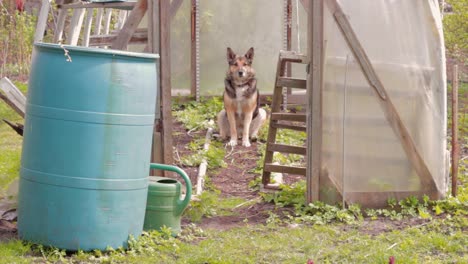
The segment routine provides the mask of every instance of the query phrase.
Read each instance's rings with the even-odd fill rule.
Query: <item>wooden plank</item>
[[[272,123],[271,126],[278,129],[279,128],[284,129],[288,129],[292,130],[305,132],[307,131],[307,127],[303,126],[293,125],[289,124],[277,123]]]
[[[1,79],[0,80],[0,90],[4,92],[2,94],[0,91],[0,98],[4,101],[14,110],[21,116],[24,118],[25,114],[26,104],[26,98],[22,92],[6,77],[5,77]]]
[[[154,53],[159,53],[160,48],[160,44],[159,40],[160,36],[159,32],[160,28],[159,11],[159,0],[153,0],[148,2],[148,9],[147,13],[148,21],[148,43],[145,49],[149,52]],[[153,132],[153,137],[151,157],[151,161],[157,163],[164,163],[163,156],[163,144],[162,127],[162,123],[161,119],[155,119],[155,124]],[[159,75],[158,82],[157,87],[156,87],[158,95],[155,99],[157,108],[156,111],[160,111],[160,104],[161,100],[160,97],[161,89],[159,81],[160,77]],[[150,175],[164,175],[165,171],[152,170]],[[160,67],[158,65],[157,71],[160,75]]]
[[[419,152],[411,136],[399,115],[395,107],[386,92],[385,88],[376,73],[369,59],[339,3],[335,0],[326,0],[327,5],[334,17],[336,22],[362,70],[363,73],[372,89],[377,94],[377,99],[386,117],[394,132],[399,139],[406,154],[416,172],[420,178],[421,188],[426,191],[431,199],[439,196],[439,191],[432,175]]]
[[[117,30],[121,30],[125,23],[127,19],[127,13],[130,11],[124,10],[120,10],[118,13],[118,20],[116,24],[115,25],[115,29]]]
[[[113,45],[118,36],[116,35],[97,35],[99,36],[94,36],[90,37],[89,47],[90,46],[108,46]],[[132,36],[127,44],[146,44],[148,41],[148,36],[146,32],[137,32]],[[116,49],[118,48],[114,48],[112,49]]]
[[[282,144],[272,143],[267,145],[267,150],[269,151],[286,153],[302,155],[306,155],[306,148],[304,147],[294,146]]]
[[[271,116],[271,120],[283,120],[301,122],[306,122],[306,116],[305,114],[289,113],[272,113]]]
[[[284,51],[282,50],[280,51],[279,60],[286,62],[291,62],[298,63],[307,64],[309,61],[308,57],[300,53],[293,51]]]
[[[109,34],[110,30],[110,25],[112,17],[112,9],[108,8],[106,8],[103,17],[104,22],[103,26],[104,30],[104,34]]]
[[[301,88],[305,89],[306,87],[306,80],[302,79],[286,77],[279,77],[277,82],[278,86],[282,87]]]
[[[94,33],[95,35],[99,35],[101,34],[102,26],[102,22],[104,11],[104,9],[102,8],[98,8],[100,9],[97,9],[96,19]]]
[[[307,202],[319,201],[319,190],[322,155],[322,101],[323,79],[323,72],[324,60],[323,56],[324,48],[324,37],[323,33],[324,19],[324,10],[323,1],[309,0],[310,11],[308,18],[308,52],[310,60],[309,68],[310,70],[307,75],[307,139],[306,148],[307,146],[307,173],[306,177],[307,181],[307,195],[306,193]]]
[[[306,174],[306,168],[304,167],[296,167],[281,165],[269,164],[265,164],[263,169],[269,172],[276,172],[293,174],[304,175]]]
[[[34,37],[34,42],[42,42],[44,35],[44,33],[46,29],[48,16],[50,8],[50,1],[52,0],[42,0],[41,8],[38,15],[36,29]]]
[[[148,8],[147,0],[139,0],[132,11],[129,17],[126,21],[119,33],[117,37],[113,42],[111,46],[112,49],[125,50],[127,49],[127,46],[137,28],[145,14]]]
[[[70,23],[69,36],[67,43],[74,46],[77,45],[80,34],[81,28],[83,21],[85,13],[85,9],[77,9],[73,11],[73,15]]]
[[[94,9],[88,9],[87,11],[85,23],[83,31],[83,37],[82,44],[84,47],[88,47],[89,45],[90,36],[91,32],[92,23],[94,11]]]
[[[172,20],[175,16],[176,15],[178,10],[183,2],[183,0],[173,0],[171,1],[170,10],[170,19]]]
[[[68,9],[76,9],[97,8],[110,8],[117,9],[130,10],[134,7],[136,2],[131,1],[121,2],[112,2],[100,3],[94,2],[96,3],[83,2],[79,1],[81,2],[70,3],[72,4],[66,4],[58,6],[60,8],[65,10]]]
[[[459,84],[458,71],[458,65],[454,65],[452,71],[452,128],[451,126],[452,132],[452,164],[451,168],[452,176],[451,180],[452,182],[452,196],[455,197],[457,196],[458,168],[459,158],[459,152],[460,148],[458,140],[458,88]]]
[[[57,22],[54,34],[53,42],[56,43],[62,42],[62,38],[67,14],[67,10],[61,9],[59,9],[58,14]]]
[[[308,12],[309,14],[309,8],[310,10],[309,5],[309,0],[300,0],[301,3],[307,14]]]
[[[169,1],[159,0],[160,36],[160,54],[161,58],[160,62],[161,94],[161,118],[163,125],[162,131],[163,141],[163,159],[165,164],[173,164],[172,116],[171,93],[171,64],[170,55],[171,51],[170,40],[170,13],[169,11],[170,5]]]

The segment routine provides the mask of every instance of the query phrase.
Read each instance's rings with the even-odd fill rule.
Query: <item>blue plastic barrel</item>
[[[87,250],[126,247],[129,236],[139,237],[143,227],[148,187],[148,176],[154,119],[158,116],[155,112],[158,55],[144,54],[110,50],[63,46],[52,44],[35,44],[30,77],[25,121],[18,201],[18,231],[21,239],[69,250]]]

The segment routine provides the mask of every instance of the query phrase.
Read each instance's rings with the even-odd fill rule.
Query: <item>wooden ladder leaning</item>
[[[271,109],[271,115],[267,140],[267,144],[264,162],[262,181],[263,185],[268,188],[272,172],[288,173],[306,176],[306,167],[296,167],[273,164],[273,158],[274,152],[279,152],[291,154],[306,155],[306,148],[302,146],[295,146],[276,143],[276,137],[278,129],[289,129],[299,131],[306,131],[306,113],[288,113],[280,110],[283,102],[283,87],[301,89],[306,90],[306,80],[288,77],[284,76],[287,63],[293,63],[308,64],[307,56],[295,52],[287,51],[280,51],[277,67],[276,79],[273,94]]]

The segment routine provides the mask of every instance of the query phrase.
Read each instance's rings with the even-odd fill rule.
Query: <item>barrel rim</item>
[[[53,49],[59,50],[64,48],[70,51],[89,53],[103,54],[110,55],[115,55],[127,57],[141,58],[150,59],[158,59],[160,58],[159,54],[147,53],[143,53],[124,51],[120,50],[108,49],[92,48],[88,47],[74,46],[57,44],[51,43],[38,42],[34,43],[34,47]]]

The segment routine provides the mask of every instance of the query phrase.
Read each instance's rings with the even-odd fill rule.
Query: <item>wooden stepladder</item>
[[[290,113],[281,111],[281,106],[283,102],[283,87],[306,90],[306,80],[288,77],[285,76],[285,70],[287,63],[292,63],[307,64],[308,60],[307,56],[295,52],[285,51],[280,51],[277,67],[276,79],[273,94],[271,109],[271,116],[267,140],[267,145],[263,169],[262,182],[266,188],[270,181],[270,177],[272,172],[288,173],[302,175],[306,175],[306,167],[296,167],[273,164],[273,158],[274,152],[279,152],[291,154],[306,155],[306,148],[302,146],[295,146],[275,143],[278,129],[287,129],[306,132],[306,113]]]

